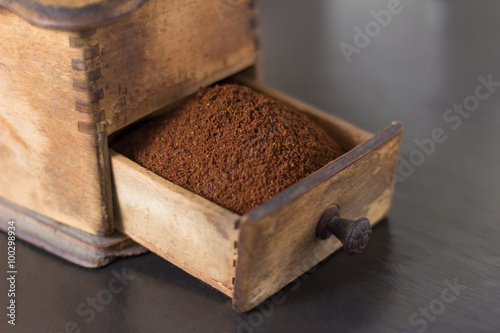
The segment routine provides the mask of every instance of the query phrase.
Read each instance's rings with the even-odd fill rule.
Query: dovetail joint
[[[233,267],[233,274],[231,282],[232,284],[232,288],[234,288],[236,279],[236,270],[238,255],[238,250],[239,244],[238,240],[235,240],[234,243],[234,253],[232,265]],[[235,235],[238,239],[239,235],[239,232],[235,231],[238,230],[240,227],[241,221],[239,220],[237,220],[234,225]]]
[[[100,53],[99,45],[93,42],[92,37],[96,35],[96,30],[88,30],[90,31],[80,32],[77,36],[69,38],[69,44],[71,48],[75,48],[81,50],[81,58],[77,59],[72,59],[72,69],[76,72],[83,73],[85,79],[74,78],[73,82],[73,86],[75,90],[86,94],[86,101],[77,100],[75,106],[76,112],[92,115],[93,122],[78,121],[78,130],[83,133],[88,134],[97,134],[106,131],[106,121],[102,117],[106,114],[100,105],[100,101],[104,98],[104,92],[102,88],[98,88],[97,81],[102,78],[102,72],[100,66],[96,64],[95,59],[99,57]]]
[[[84,113],[93,114],[100,113],[104,112],[97,103],[93,103],[84,101],[77,100],[75,104],[75,108],[77,112]]]
[[[106,129],[106,121],[104,121],[93,123],[80,122],[82,121],[78,122],[78,128],[80,132],[87,134],[97,134],[105,131]]]

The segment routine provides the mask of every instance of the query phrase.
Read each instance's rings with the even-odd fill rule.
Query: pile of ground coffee
[[[201,88],[193,99],[189,100],[182,108],[143,123],[120,139],[113,145],[114,149],[151,171],[234,212],[242,214],[256,207],[296,182],[325,165],[342,154],[341,148],[326,132],[303,115],[281,104],[273,98],[239,85],[229,84],[206,88]]]

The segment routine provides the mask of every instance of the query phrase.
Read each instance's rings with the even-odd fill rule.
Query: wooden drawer
[[[321,216],[329,207],[338,206],[342,217],[356,219],[365,216],[374,224],[381,220],[387,213],[391,204],[395,171],[402,134],[402,124],[395,122],[374,136],[343,121],[287,96],[249,80],[239,79],[244,84],[275,97],[281,101],[308,115],[346,148],[348,152],[245,215],[236,214],[164,179],[114,151],[110,150],[116,227],[136,241],[232,298],[234,308],[242,312],[251,309],[341,247],[341,243],[334,236],[324,241],[316,237],[316,227]]]

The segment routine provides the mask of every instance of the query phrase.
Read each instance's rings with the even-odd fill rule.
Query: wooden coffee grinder
[[[99,267],[118,257],[153,251],[232,298],[235,309],[246,312],[344,245],[349,252],[359,252],[366,244],[373,224],[381,220],[390,209],[395,173],[403,126],[396,122],[374,135],[254,81],[259,52],[255,1],[155,0],[0,0],[0,229],[7,230],[7,220],[16,220],[17,236],[63,258],[85,267]],[[306,114],[341,144],[347,153],[243,216],[234,213],[154,174],[109,148],[108,143],[117,132],[158,110],[170,107],[198,89],[225,79],[230,79],[272,96]]]

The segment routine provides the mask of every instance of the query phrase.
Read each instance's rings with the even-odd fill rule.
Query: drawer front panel
[[[234,304],[237,310],[245,311],[252,308],[324,259],[343,245],[334,237],[322,241],[316,237],[316,226],[321,216],[329,207],[339,206],[341,217],[352,219],[367,217],[373,225],[387,214],[391,204],[395,171],[402,134],[402,124],[395,123],[372,138],[280,194],[242,218],[237,265]]]

